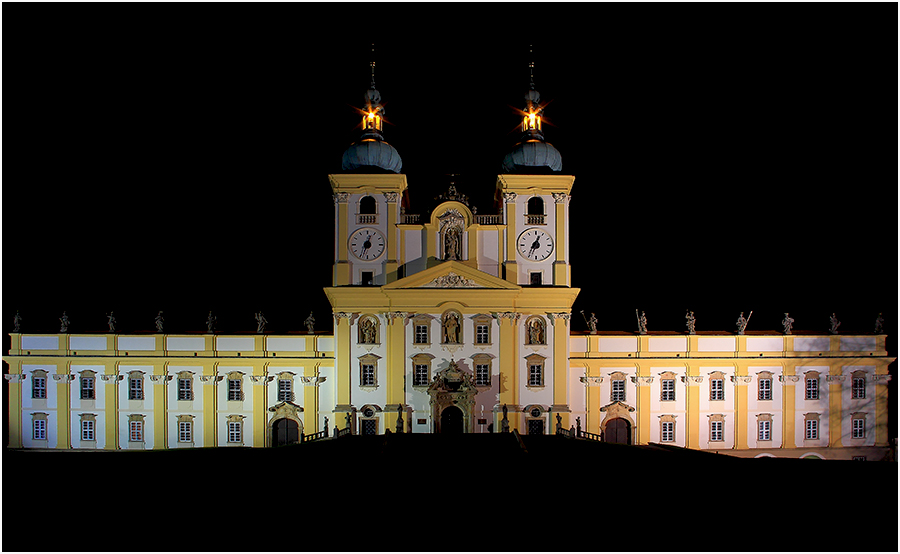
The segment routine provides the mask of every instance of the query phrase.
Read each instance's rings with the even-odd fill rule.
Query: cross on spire
[[[375,88],[375,67],[374,54],[375,50],[374,47],[374,43],[372,43],[371,52],[372,54],[370,63],[371,73],[371,88]]]
[[[533,45],[529,45],[529,51],[530,57],[529,55],[530,60],[528,65],[529,69],[530,77],[530,88],[534,90],[533,71],[534,67],[533,54]]]

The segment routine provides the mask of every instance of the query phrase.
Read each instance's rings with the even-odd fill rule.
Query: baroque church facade
[[[427,433],[562,433],[628,444],[656,443],[749,456],[883,459],[889,451],[887,388],[890,362],[883,334],[862,335],[767,333],[573,333],[570,328],[573,304],[579,292],[571,283],[569,208],[575,177],[561,173],[561,154],[543,138],[541,98],[532,84],[526,95],[521,140],[504,159],[496,183],[497,214],[478,215],[452,187],[430,214],[406,214],[410,191],[399,154],[383,137],[383,107],[374,80],[365,95],[362,137],[343,153],[342,173],[330,175],[335,221],[332,285],[324,290],[333,310],[333,334],[69,334],[12,334],[5,378],[9,383],[9,446],[15,448],[159,449],[210,446],[268,447],[338,434]]]

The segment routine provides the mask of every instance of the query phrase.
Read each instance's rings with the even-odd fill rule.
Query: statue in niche
[[[739,317],[736,322],[737,328],[737,335],[743,335],[749,322],[750,317],[752,317],[752,309],[747,318],[744,318],[743,312],[740,313]]]
[[[460,260],[461,258],[460,254],[461,250],[461,235],[459,229],[455,227],[451,227],[445,232],[444,237],[445,260]]]
[[[688,310],[685,317],[687,321],[686,323],[687,329],[689,335],[696,335],[696,320],[693,312]]]
[[[876,317],[874,333],[877,334],[883,334],[883,325],[884,321],[881,313],[880,312],[877,318]],[[18,311],[17,314],[18,316]]]
[[[65,311],[64,311],[61,318],[59,318],[61,325],[60,329],[60,333],[66,333],[70,324],[70,321]]]
[[[311,311],[308,317],[304,322],[304,324],[307,328],[308,334],[314,334],[314,330],[315,320],[313,316],[313,312]]]
[[[162,333],[163,331],[164,322],[163,311],[159,311],[155,319],[156,333]]]
[[[445,315],[442,325],[443,335],[443,343],[448,344],[459,344],[459,319],[457,314],[451,312]]]
[[[112,311],[107,315],[108,325],[108,332],[110,333],[114,333],[116,332],[115,328],[116,320],[114,316]]]
[[[789,313],[785,312],[784,315],[785,317],[782,322],[783,328],[784,326],[783,333],[785,335],[790,335],[792,330],[792,325],[796,319],[789,317]]]
[[[212,311],[209,311],[208,317],[206,322],[207,326],[207,330],[211,335],[214,331],[215,326],[216,318],[212,313]]]
[[[268,322],[264,316],[262,311],[254,314],[254,317],[257,322],[257,333],[265,333],[265,328]]]
[[[528,337],[527,344],[545,344],[544,339],[544,329],[543,322],[539,319],[534,319],[529,322],[528,329]]]
[[[829,330],[830,334],[838,334],[838,329],[841,324],[836,317],[834,312],[830,317],[830,328]]]
[[[18,309],[14,318],[14,325],[13,332],[15,333],[19,333],[20,331],[20,327],[22,319],[20,315]]]
[[[376,344],[376,325],[371,319],[365,318],[360,323],[360,342],[364,344]]]

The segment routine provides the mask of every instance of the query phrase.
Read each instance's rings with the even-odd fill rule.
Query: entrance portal
[[[461,410],[454,406],[449,406],[442,411],[441,418],[441,425],[440,432],[443,434],[463,434],[463,414]]]
[[[287,418],[283,418],[275,421],[272,427],[272,440],[271,444],[274,446],[281,446],[289,444],[294,444],[299,442],[299,427],[297,422]]]
[[[631,444],[630,437],[630,425],[628,421],[622,418],[615,418],[607,422],[604,433],[603,442],[619,444]]]

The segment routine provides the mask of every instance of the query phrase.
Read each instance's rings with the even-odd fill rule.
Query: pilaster
[[[71,366],[71,362],[64,362],[66,363],[57,365],[57,374],[53,374],[52,377],[56,382],[57,390],[57,449],[67,449],[71,448],[71,433],[70,392],[70,384],[74,379],[74,375],[69,374]]]
[[[569,322],[572,315],[566,311],[562,313],[547,313],[553,324],[553,390],[552,403],[553,411],[561,414],[563,427],[569,429],[568,394],[569,356]],[[555,429],[556,421],[550,421],[551,429]]]
[[[16,360],[15,362],[9,363],[10,373],[3,376],[8,382],[8,446],[11,448],[22,448],[23,444],[22,433],[22,382],[25,377],[22,373],[22,360]],[[11,335],[15,341],[19,340],[19,335]],[[18,349],[18,345],[14,342],[14,346]]]
[[[752,379],[747,373],[747,367],[742,364],[735,366],[735,374],[733,378],[734,390],[734,410],[735,426],[734,449],[748,449],[748,385]]]
[[[396,225],[399,221],[398,204],[400,197],[400,193],[396,192],[384,192],[383,195],[385,197],[387,206],[386,232],[387,248],[387,258],[385,264],[385,283],[389,283],[397,280],[398,258],[398,231]]]
[[[843,383],[845,376],[841,374],[842,368],[840,366],[831,368],[831,373],[825,377],[828,384],[829,393],[829,447],[833,448],[842,447],[841,437],[842,425],[842,393]]]
[[[402,312],[388,312],[384,314],[386,322],[387,348],[386,373],[387,379],[386,404],[396,405],[405,403],[404,384],[404,378],[406,371],[405,344],[405,332],[406,314]]]
[[[350,268],[348,258],[348,207],[349,193],[345,192],[337,192],[333,195],[336,206],[336,232],[337,238],[336,253],[336,259],[334,267],[333,282],[334,286],[350,285]]]
[[[167,406],[168,402],[167,393],[167,384],[173,377],[167,374],[168,362],[163,363],[154,364],[153,373],[150,378],[154,388],[154,412],[153,416],[154,426],[154,449],[166,449],[169,445],[168,437]]]
[[[319,414],[319,384],[318,373],[319,363],[304,365],[304,379],[300,380],[303,382],[303,415],[304,433],[308,435],[316,433],[320,431]]]
[[[885,447],[890,446],[888,432],[888,420],[889,416],[888,405],[888,384],[892,376],[886,373],[883,373],[874,375],[875,403],[875,446]],[[887,372],[886,364],[882,369]]]
[[[119,402],[117,386],[122,380],[124,376],[118,375],[118,369],[119,361],[114,364],[105,366],[109,373],[100,376],[105,383],[105,394],[106,398],[105,413],[105,426],[106,432],[104,449],[111,450],[117,450],[119,441],[119,431],[118,410]]]
[[[500,335],[499,354],[500,390],[499,403],[502,407],[503,403],[510,407],[508,414],[510,430],[517,428],[520,420],[519,412],[511,407],[518,404],[518,335],[517,331],[520,314],[515,312],[498,313]]]
[[[699,449],[700,410],[699,410],[701,390],[701,386],[703,379],[699,372],[699,363],[688,363],[686,367],[686,374],[684,378],[686,394],[686,448]]]
[[[203,392],[203,419],[204,423],[203,436],[204,438],[203,445],[207,447],[214,447],[218,445],[217,438],[218,433],[217,418],[217,383],[223,378],[216,375],[218,363],[214,362],[204,362],[202,365],[202,372],[200,378],[201,385]]]
[[[266,446],[267,419],[268,415],[267,408],[267,384],[270,379],[267,374],[268,362],[256,362],[253,366],[253,372],[250,377],[253,396],[253,442],[254,446]]]
[[[553,266],[554,277],[552,282],[556,286],[570,286],[569,265],[567,261],[568,255],[567,232],[567,208],[569,196],[565,193],[551,193],[555,203],[555,260]]]
[[[518,229],[516,211],[516,201],[517,195],[513,192],[502,192],[505,203],[506,221],[506,252],[504,258],[504,278],[511,283],[517,284],[518,280],[518,276],[516,258],[516,247],[515,243],[517,236]]]
[[[642,364],[637,364],[637,374],[634,379],[637,391],[636,414],[636,428],[634,431],[634,444],[638,445],[643,444],[648,444],[650,439],[651,419],[651,399],[650,394],[653,377],[649,375],[649,366]]]
[[[796,362],[786,362],[784,368],[784,372],[781,377],[782,385],[782,396],[783,400],[782,413],[783,424],[782,437],[782,448],[796,448],[796,443],[795,419],[796,417],[796,392],[795,387],[800,378],[795,374],[796,370]]]

